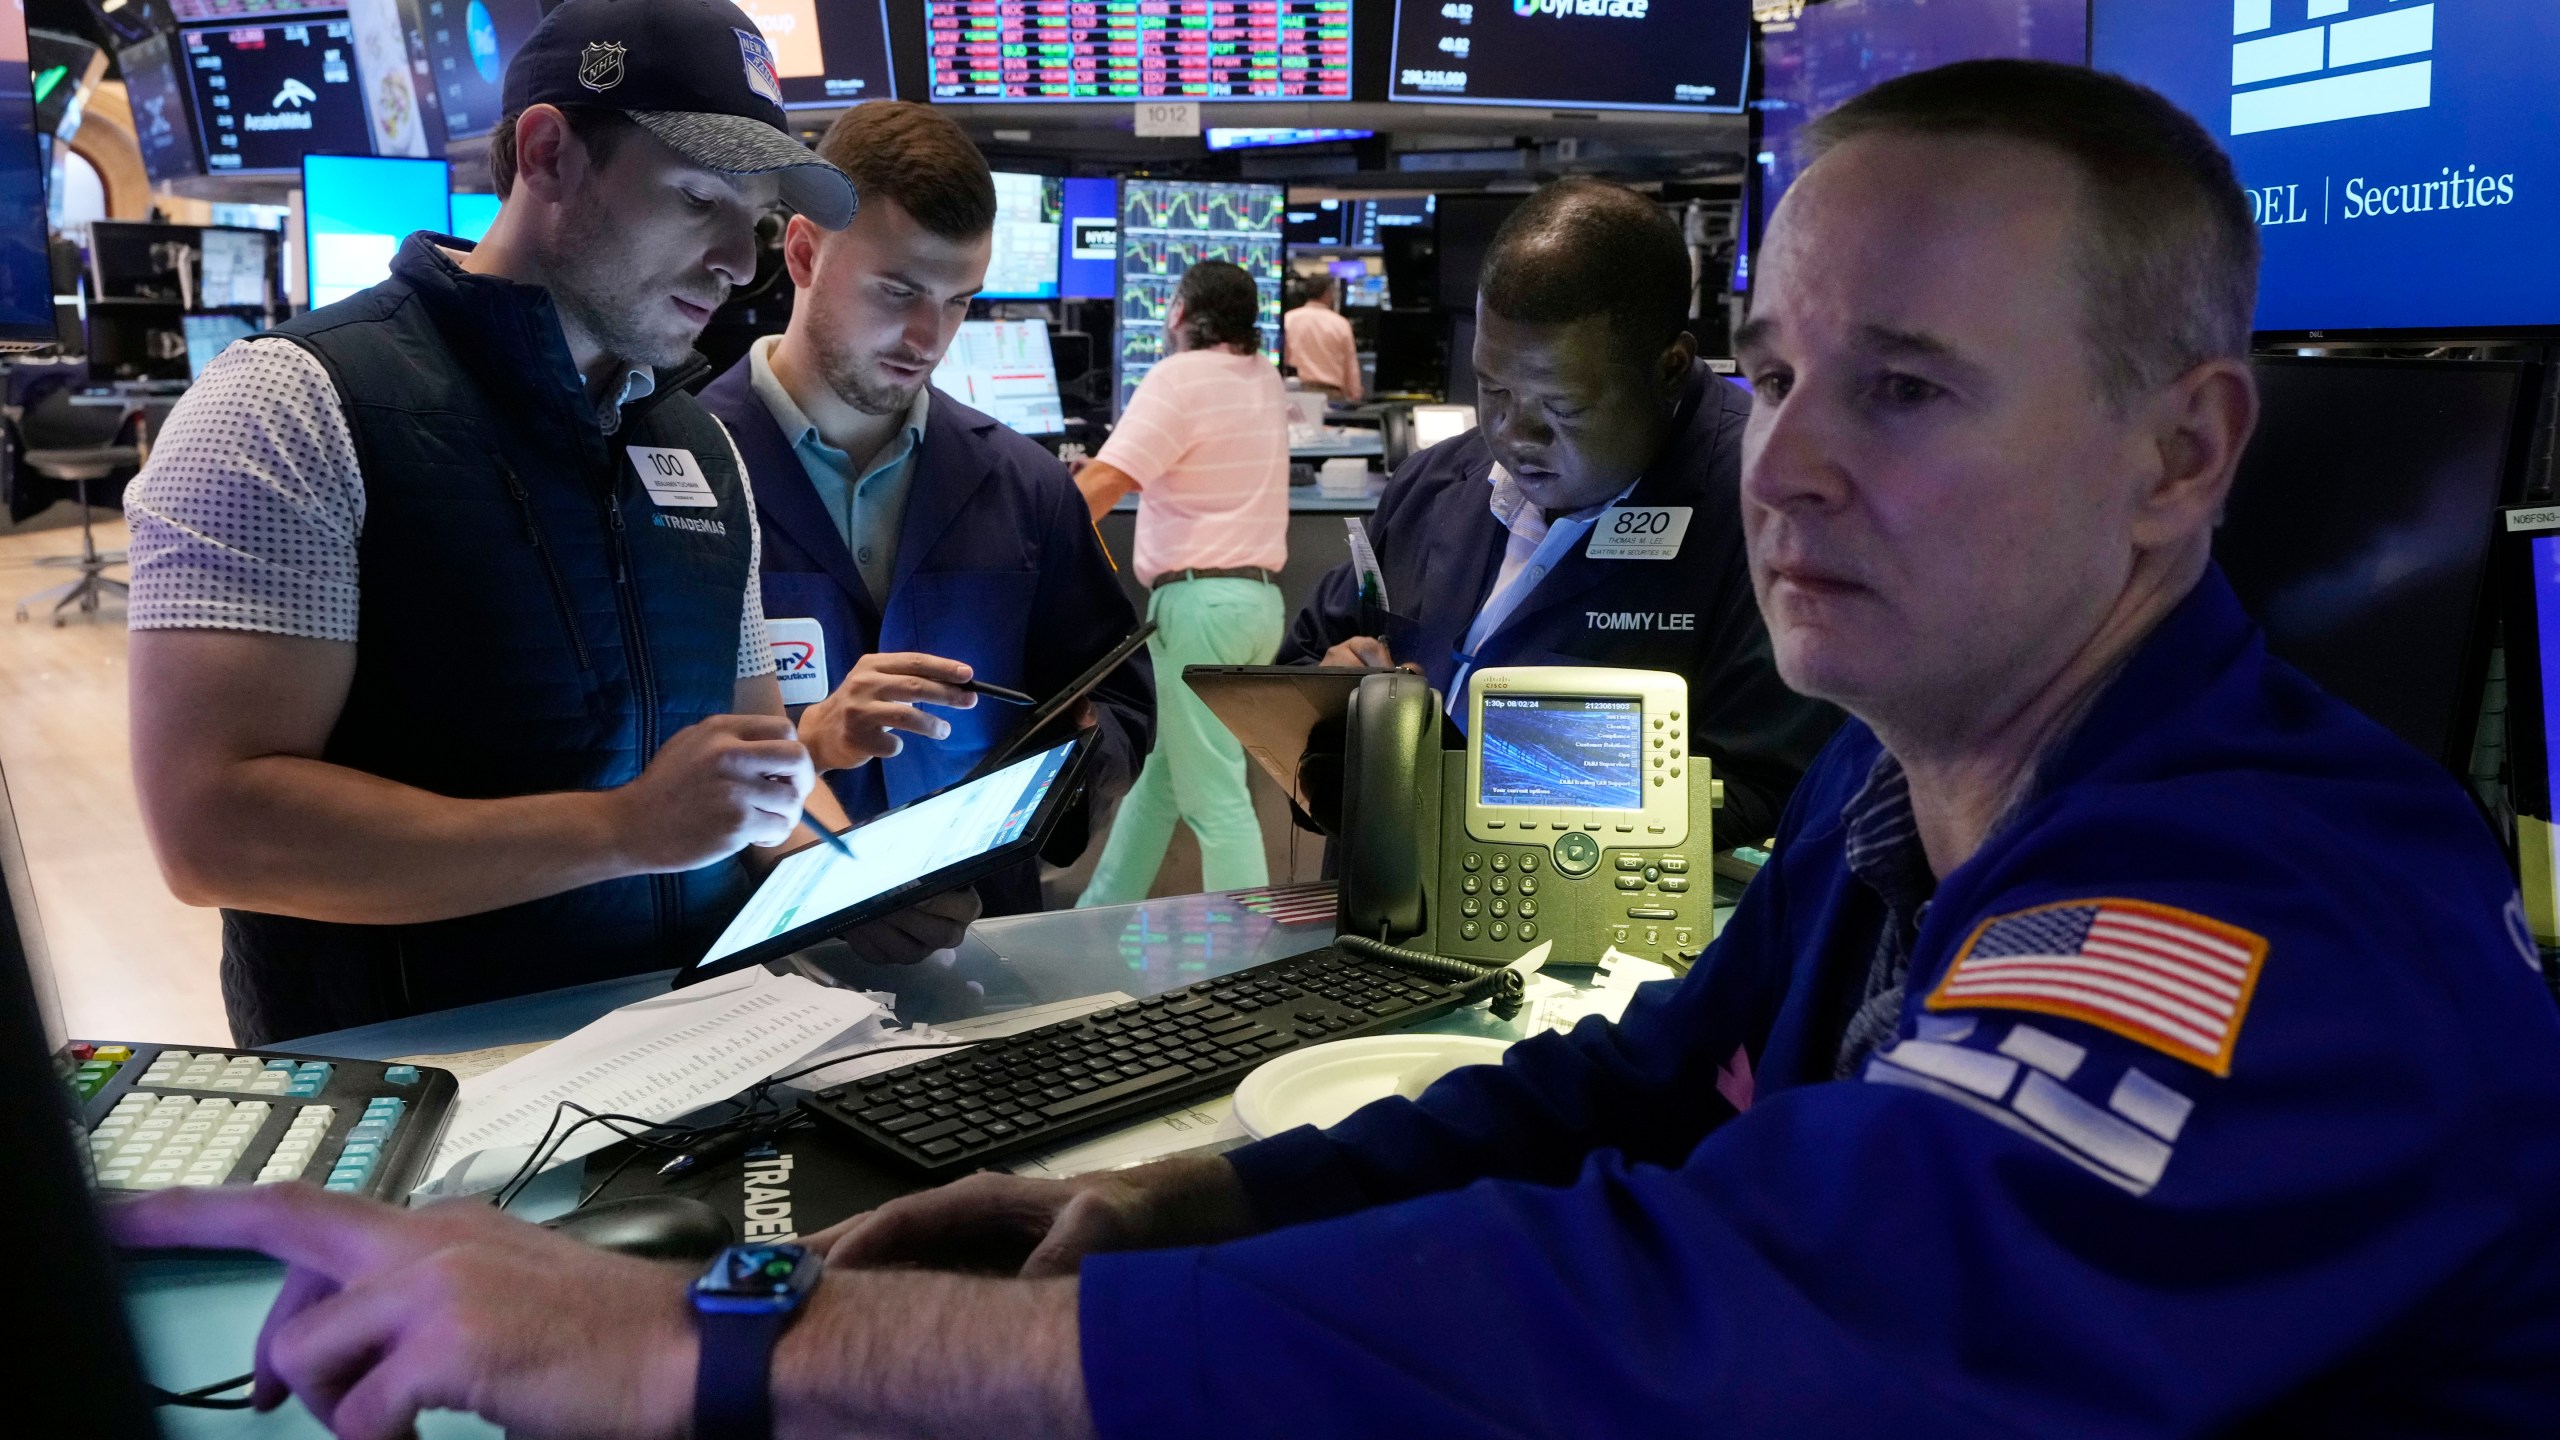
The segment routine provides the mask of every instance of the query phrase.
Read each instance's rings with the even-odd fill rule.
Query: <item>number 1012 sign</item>
[[[1587,557],[1596,560],[1669,560],[1677,558],[1694,507],[1613,506],[1603,511],[1595,522],[1586,550]]]
[[[1196,101],[1142,101],[1135,105],[1135,135],[1139,137],[1182,137],[1199,135],[1202,129],[1199,108]]]

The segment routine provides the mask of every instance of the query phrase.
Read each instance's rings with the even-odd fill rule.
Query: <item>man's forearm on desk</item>
[[[918,1272],[835,1270],[774,1353],[772,1388],[776,1436],[781,1440],[839,1440],[846,1436],[949,1437],[1005,1436],[1012,1440],[1081,1440],[1094,1434],[1084,1388],[1078,1332],[1078,1282],[1072,1278],[1026,1282]]]

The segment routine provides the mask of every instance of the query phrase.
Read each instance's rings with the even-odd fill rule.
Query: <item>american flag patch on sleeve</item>
[[[2231,1055],[2269,946],[2262,936],[2186,910],[2137,900],[2090,899],[2055,903],[1990,918],[1977,927],[1925,1004],[1930,1011],[1988,1008],[2032,1011],[2083,1021],[2225,1077],[2229,1072]]]

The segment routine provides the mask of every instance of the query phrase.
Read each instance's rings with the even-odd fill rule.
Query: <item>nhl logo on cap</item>
[[[617,86],[624,79],[626,46],[618,42],[598,42],[587,45],[581,55],[577,78],[580,84],[591,91],[602,92]]]
[[[784,103],[779,81],[778,65],[770,46],[759,34],[738,30],[733,32],[738,38],[745,78],[751,90],[778,106]]]

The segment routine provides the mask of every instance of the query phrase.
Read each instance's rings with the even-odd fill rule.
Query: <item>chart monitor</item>
[[[1064,416],[1046,323],[1038,320],[964,320],[949,350],[932,375],[935,388],[991,416],[1017,432],[1038,436],[1064,433]]]
[[[2552,237],[2560,232],[2560,5],[2538,0],[2098,0],[2092,11],[2092,64],[2155,88],[2197,118],[2231,155],[2259,226],[2264,256],[2254,325],[2268,336],[2544,334],[2560,326],[2560,265],[2552,262]]]
[[[304,155],[314,153],[369,154],[370,136],[360,86],[356,83],[350,24],[343,18],[319,18],[229,27],[192,28],[179,31],[209,174],[293,173]]]
[[[1115,414],[1126,405],[1143,376],[1164,354],[1164,322],[1180,280],[1193,264],[1212,259],[1235,263],[1253,276],[1260,291],[1264,354],[1278,356],[1284,198],[1281,186],[1131,179],[1122,184]]]
[[[1110,299],[1117,295],[1118,213],[1118,180],[1068,177],[1063,183],[1061,295],[1073,299]]]
[[[317,309],[385,280],[400,242],[415,231],[447,232],[449,225],[449,165],[440,158],[315,156],[304,157],[305,228],[310,302]]]
[[[271,303],[271,252],[277,236],[265,230],[207,225],[199,231],[196,305],[205,310],[244,309],[262,310]]]
[[[1092,0],[925,0],[932,99],[938,102],[1117,101],[1188,98],[1225,101],[1346,101],[1352,99],[1353,0],[1146,0],[1141,3],[1096,3]]]
[[[1468,0],[1396,0],[1389,98],[1394,101],[1590,109],[1655,110],[1738,113],[1743,109],[1752,42],[1752,0]]]
[[[783,104],[789,109],[845,105],[895,96],[884,0],[742,0],[741,6],[756,23],[771,51],[781,83]]]
[[[991,258],[981,296],[988,299],[1049,299],[1058,297],[1064,208],[1063,183],[1059,178],[999,171],[993,175],[998,201]]]

